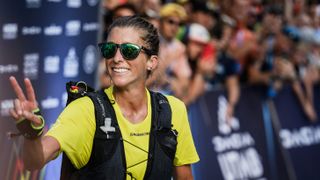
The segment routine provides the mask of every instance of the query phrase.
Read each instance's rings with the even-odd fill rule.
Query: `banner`
[[[289,160],[292,164],[295,173],[296,179],[302,179],[315,180],[320,178],[320,171],[316,168],[320,166],[320,113],[320,88],[318,85],[314,90],[314,102],[318,115],[318,119],[316,123],[311,123],[307,118],[302,109],[303,105],[299,103],[298,99],[292,89],[293,88],[288,87],[284,88],[278,95],[274,100],[274,104],[275,112],[277,115],[276,122],[277,127],[276,128],[279,138],[283,147],[288,153]]]
[[[263,105],[265,90],[254,87],[241,89],[241,97],[236,107],[234,116],[231,121],[230,125],[227,124],[226,115],[227,99],[224,91],[216,91],[208,92],[189,107],[189,118],[197,150],[200,156],[200,163],[195,164],[193,167],[194,174],[196,179],[224,179],[228,180],[241,179],[289,179],[287,174],[279,144],[273,138],[274,134],[269,112]]]
[[[33,83],[37,97],[38,102],[46,122],[47,129],[53,124],[65,105],[67,96],[65,88],[65,83],[69,81],[75,81],[82,80],[88,83],[89,85],[94,86],[95,74],[98,63],[99,54],[96,47],[100,26],[98,20],[99,0],[26,0],[22,1],[1,1],[0,6],[0,78],[1,85],[0,94],[0,117],[1,121],[0,130],[0,142],[1,146],[0,163],[0,179],[47,179],[46,175],[52,179],[59,179],[60,173],[60,160],[53,161],[41,171],[37,171],[31,172],[25,171],[21,158],[21,152],[22,138],[18,138],[8,139],[6,133],[10,131],[17,132],[13,119],[9,117],[9,109],[13,107],[13,101],[15,96],[8,80],[10,76],[15,76],[18,80],[20,84],[24,86],[23,81],[23,77],[28,77]]]

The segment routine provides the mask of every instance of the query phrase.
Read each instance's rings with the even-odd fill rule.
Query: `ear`
[[[158,64],[158,56],[156,55],[152,55],[148,61],[147,62],[147,69],[148,71],[152,71],[157,68]]]

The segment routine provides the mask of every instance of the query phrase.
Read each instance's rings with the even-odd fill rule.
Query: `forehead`
[[[142,37],[143,34],[142,30],[136,29],[138,28],[128,27],[114,27],[110,32],[107,39],[108,42],[113,42],[118,44],[125,43],[134,43],[139,45],[143,45],[144,42],[141,37]]]

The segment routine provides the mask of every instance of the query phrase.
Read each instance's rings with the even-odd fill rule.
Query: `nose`
[[[115,56],[113,57],[113,61],[117,63],[124,60],[123,59],[123,58],[119,48],[117,48]]]

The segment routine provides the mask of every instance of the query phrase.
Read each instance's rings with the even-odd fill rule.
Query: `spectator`
[[[189,79],[191,75],[191,71],[188,65],[186,54],[185,45],[175,38],[178,32],[180,26],[183,22],[186,19],[187,15],[183,7],[174,3],[170,3],[163,6],[160,11],[160,22],[159,26],[160,38],[160,49],[159,56],[160,60],[159,67],[152,75],[148,82],[149,87],[154,90],[162,92],[168,94],[172,94],[179,98],[183,97],[189,84]]]
[[[187,33],[188,31],[187,37],[186,48],[187,50],[188,62],[192,72],[190,79],[190,84],[186,94],[185,95],[182,99],[187,105],[191,103],[204,93],[205,89],[205,81],[204,79],[205,73],[204,69],[209,67],[209,66],[213,64],[214,63],[211,63],[206,60],[202,60],[200,59],[204,51],[205,47],[210,40],[210,36],[209,33],[205,27],[201,25],[196,23],[193,23],[187,27]],[[213,57],[212,55],[211,59],[207,59],[210,61],[212,59],[213,61]],[[210,68],[209,72],[212,69]]]

